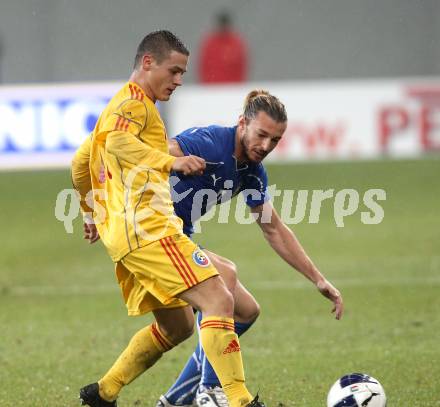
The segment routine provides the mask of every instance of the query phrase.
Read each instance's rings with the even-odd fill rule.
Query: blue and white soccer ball
[[[387,402],[385,393],[383,388],[379,381],[368,375],[360,373],[354,373],[344,376],[334,383],[328,394],[327,401],[327,407],[386,407]]]

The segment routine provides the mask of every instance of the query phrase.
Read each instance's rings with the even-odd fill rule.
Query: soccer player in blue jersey
[[[279,144],[287,125],[287,116],[284,105],[274,96],[263,90],[254,90],[247,95],[244,105],[244,112],[240,117],[237,125],[233,127],[212,126],[188,129],[169,141],[170,154],[177,156],[195,155],[203,158],[206,162],[206,170],[202,176],[185,176],[180,173],[174,173],[174,181],[170,180],[174,190],[173,197],[175,212],[184,221],[184,231],[189,237],[193,232],[193,223],[204,214],[214,205],[226,201],[241,192],[245,195],[246,203],[254,214],[266,240],[280,257],[314,283],[320,293],[332,301],[336,319],[340,319],[343,312],[343,301],[340,293],[319,271],[307,255],[292,231],[283,223],[271,203],[267,190],[267,174],[261,162]],[[228,403],[216,374],[207,360],[199,343],[177,380],[164,396],[160,397],[157,407],[191,406],[218,407],[227,407]],[[234,315],[236,333],[240,335],[247,331],[259,315],[259,305],[253,297],[237,279],[235,265],[229,260],[209,250],[203,249],[220,273],[234,297],[235,304]],[[198,322],[203,317],[199,313]],[[232,345],[230,351],[235,351]]]

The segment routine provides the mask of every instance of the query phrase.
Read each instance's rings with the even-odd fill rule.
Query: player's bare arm
[[[333,302],[334,306],[333,311],[337,319],[341,319],[343,312],[343,300],[339,291],[323,276],[307,254],[294,234],[281,220],[277,212],[269,201],[264,204],[251,209],[256,216],[257,222],[262,230],[265,238],[280,257],[315,284],[321,294]]]
[[[184,154],[178,142],[174,139],[170,139],[168,142],[169,154],[175,157],[183,157],[184,155]]]

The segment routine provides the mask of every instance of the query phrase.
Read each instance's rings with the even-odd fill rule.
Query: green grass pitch
[[[322,272],[342,290],[346,305],[346,313],[342,321],[335,321],[330,313],[331,306],[301,275],[290,269],[267,245],[256,225],[202,223],[204,233],[195,237],[201,244],[237,262],[241,279],[261,304],[262,312],[256,324],[241,340],[249,388],[254,392],[258,390],[269,407],[324,407],[327,392],[335,380],[344,374],[356,371],[368,373],[382,381],[391,406],[414,407],[440,406],[440,159],[431,158],[418,161],[385,161],[284,165],[268,166],[270,181],[282,189],[357,189],[361,194],[371,188],[383,188],[388,199],[381,203],[386,213],[383,222],[377,225],[362,225],[359,211],[345,219],[345,228],[336,227],[333,217],[332,199],[324,202],[319,223],[311,224],[305,221],[292,227],[310,255]],[[128,318],[115,281],[112,265],[101,244],[89,246],[82,240],[81,223],[76,221],[74,234],[68,234],[54,216],[55,198],[61,189],[70,187],[69,171],[0,172],[0,407],[45,407],[76,406],[78,390],[82,385],[95,381],[105,372],[136,330],[150,321],[150,317]],[[166,355],[159,363],[121,392],[120,407],[154,406],[157,398],[174,380],[194,346],[195,336]]]

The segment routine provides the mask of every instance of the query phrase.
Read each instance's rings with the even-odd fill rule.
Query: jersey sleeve
[[[75,189],[78,193],[80,197],[80,206],[83,213],[89,212],[93,209],[86,204],[86,196],[92,188],[92,185],[89,167],[91,143],[91,137],[89,136],[77,150],[72,160],[71,169],[71,173],[72,183]]]
[[[267,188],[268,186],[268,179],[267,174],[263,166],[259,165],[255,172],[250,173],[246,175],[242,189],[242,193],[246,202],[249,207],[254,207],[259,206],[270,200],[270,195]]]
[[[195,155],[204,159],[208,162],[215,163],[220,160],[220,156],[219,151],[221,151],[222,146],[218,145],[218,139],[215,143],[214,137],[211,133],[208,128],[196,128],[198,127],[186,130],[175,137],[175,139],[179,145],[184,155]]]
[[[116,111],[109,116],[103,125],[102,132],[106,134],[106,148],[107,152],[114,155],[120,159],[135,165],[144,165],[161,172],[170,172],[172,165],[175,161],[175,157],[158,150],[147,145],[140,140],[140,133],[148,124],[148,106],[142,101],[132,99],[128,99],[121,104]]]

